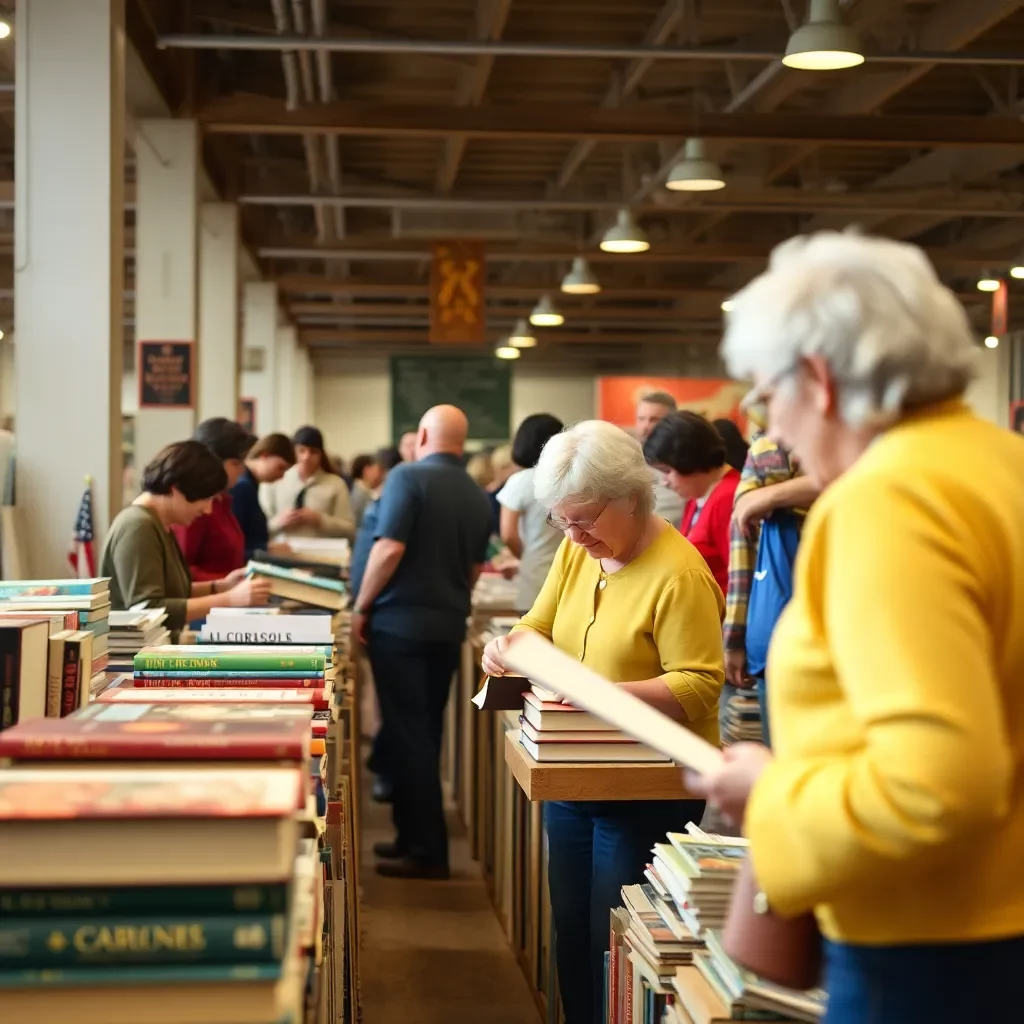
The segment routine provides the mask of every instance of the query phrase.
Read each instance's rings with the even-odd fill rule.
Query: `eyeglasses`
[[[559,517],[553,516],[549,513],[546,518],[547,523],[552,527],[563,532],[567,532],[571,529],[574,528],[584,532],[591,532],[600,518],[604,513],[610,503],[610,499],[605,502],[600,511],[591,521],[577,520],[579,521],[570,521]]]
[[[761,384],[751,389],[743,398],[740,403],[740,409],[745,411],[754,410],[766,417],[767,405],[774,391],[783,379],[795,372],[799,364],[792,363],[773,374]]]

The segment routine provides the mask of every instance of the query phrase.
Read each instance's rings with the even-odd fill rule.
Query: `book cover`
[[[247,572],[251,575],[260,575],[312,586],[339,594],[345,594],[345,584],[339,580],[316,575],[300,570],[262,562],[250,561],[247,567]]]
[[[136,654],[133,660],[135,670],[140,672],[166,670],[192,673],[231,670],[271,671],[277,669],[289,671],[323,671],[327,666],[327,659],[321,647],[296,646],[289,649],[262,647],[224,647],[204,646],[199,654],[196,645],[179,645],[156,648],[145,648]]]
[[[70,918],[157,915],[172,913],[181,915],[266,914],[285,912],[288,902],[288,883],[266,883],[250,885],[136,886],[78,889],[55,888],[47,889],[0,889],[0,918]]]
[[[109,590],[109,578],[101,578],[81,579],[72,578],[66,579],[11,581],[0,582],[0,600],[7,600],[13,598],[75,596],[88,596]]]
[[[110,917],[28,920],[7,920],[0,923],[0,971],[20,967],[48,967],[190,963],[237,963],[281,960],[284,954],[286,918],[284,914],[191,916],[175,913],[166,916]]]
[[[470,700],[479,710],[520,710],[523,705],[523,696],[530,688],[529,680],[513,674],[507,674],[503,676],[485,678],[483,688]]]
[[[142,986],[176,984],[198,984],[237,981],[242,982],[263,982],[279,980],[283,971],[283,960],[265,963],[237,964],[149,965],[132,967],[98,966],[45,969],[28,968],[24,969],[0,970],[0,989],[118,986]]]
[[[329,708],[329,691],[325,689],[297,688],[283,689],[241,688],[138,688],[126,685],[107,688],[96,697],[97,703],[164,703],[179,704],[208,702],[213,704],[236,703],[297,704],[307,704],[318,710]]]
[[[49,623],[45,620],[28,620],[6,619],[0,621],[0,730],[5,730],[18,722],[45,716],[47,708],[49,633]]]
[[[296,688],[315,688],[324,686],[324,675],[312,676],[307,673],[285,674],[278,672],[261,676],[245,673],[212,673],[195,675],[184,673],[157,673],[134,673],[130,684],[137,688],[155,688],[159,689],[174,688],[269,688],[273,689]]]
[[[218,713],[219,709],[209,705],[119,705],[96,703],[67,719],[38,719],[18,725],[0,735],[0,756],[22,761],[43,760],[277,760],[303,761],[308,754],[311,708],[276,708],[268,706],[245,709],[245,714]]]
[[[161,769],[142,768],[129,777],[123,771],[75,767],[66,769],[0,769],[0,822],[106,818],[197,818],[288,817],[294,813],[296,794],[304,783],[300,769],[285,768],[212,770],[201,774]]]

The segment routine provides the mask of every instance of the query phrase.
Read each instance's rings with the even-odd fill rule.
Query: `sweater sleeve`
[[[716,708],[725,677],[721,630],[723,598],[713,578],[705,571],[689,570],[675,578],[659,597],[655,607],[653,635],[663,669],[661,676],[691,721],[706,717]]]
[[[758,780],[747,806],[746,827],[758,880],[773,907],[790,916],[827,901],[838,891],[891,878],[892,862],[926,863],[954,847],[961,850],[973,833],[1006,815],[1015,769],[994,662],[994,644],[985,595],[968,542],[951,523],[951,514],[926,503],[897,480],[867,479],[834,493],[806,529],[797,569],[798,605],[786,613],[801,616],[791,628],[785,618],[774,658],[784,661],[789,628],[820,632],[838,684],[860,729],[859,741],[830,749],[829,755],[780,756]],[[798,721],[786,725],[795,737]],[[805,749],[815,744],[803,736]]]
[[[352,511],[348,487],[340,477],[334,477],[331,484],[333,491],[330,511],[320,511],[320,533],[326,537],[342,537],[352,541],[355,535],[355,523]]]
[[[170,598],[166,596],[167,586],[166,580],[165,543],[158,531],[159,527],[152,523],[141,522],[130,524],[116,540],[111,550],[113,569],[126,610],[142,602],[148,607],[164,607],[167,614],[166,627],[172,631],[180,630],[186,623],[187,598]]]

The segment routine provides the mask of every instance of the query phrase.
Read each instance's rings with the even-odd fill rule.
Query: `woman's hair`
[[[375,459],[379,466],[386,472],[388,472],[404,461],[397,447],[393,446],[388,446],[378,450]]]
[[[493,449],[490,454],[490,461],[494,477],[503,471],[511,468],[514,464],[512,453],[511,445],[505,444]]]
[[[351,468],[351,475],[354,480],[360,480],[367,469],[376,464],[377,460],[374,456],[367,454],[361,454],[356,456],[353,460]]]
[[[536,466],[544,446],[550,439],[564,429],[564,424],[554,416],[546,413],[532,414],[524,419],[517,430],[511,448],[512,461],[518,466],[524,468],[532,468]]]
[[[720,468],[726,461],[726,445],[714,426],[701,415],[688,411],[671,413],[655,425],[643,446],[643,453],[648,463],[667,466],[683,475],[707,472]]]
[[[824,231],[788,240],[774,250],[767,270],[732,298],[721,353],[731,377],[774,379],[782,386],[805,358],[818,355],[827,363],[837,387],[839,414],[852,426],[889,423],[910,408],[961,395],[974,375],[978,350],[965,311],[952,292],[940,282],[922,250],[911,244],[857,234]]]
[[[228,480],[222,461],[204,444],[194,439],[170,444],[159,451],[144,469],[142,483],[143,490],[153,495],[169,495],[175,488],[190,502],[194,502],[211,499],[226,489]]]
[[[481,487],[485,487],[493,481],[495,476],[490,455],[484,452],[480,452],[471,456],[466,465],[466,473]]]
[[[299,428],[293,436],[292,440],[295,446],[302,446],[318,452],[320,456],[320,468],[325,472],[341,476],[340,472],[327,452],[322,432],[316,427],[307,425]]]
[[[638,515],[650,515],[654,506],[653,481],[650,468],[646,465],[640,443],[620,428],[602,420],[587,420],[579,423],[552,437],[544,447],[536,466],[534,485],[535,497],[541,505],[549,510],[564,502],[585,503],[623,499],[634,499]]]
[[[193,432],[193,439],[203,444],[223,462],[230,460],[243,460],[256,442],[256,438],[240,424],[225,417],[213,417],[200,422]]]
[[[745,464],[749,445],[738,427],[731,419],[715,419],[712,424],[724,441],[726,450],[726,461],[732,468],[742,471]]]
[[[272,433],[258,440],[248,454],[248,458],[258,458],[264,456],[281,458],[290,466],[294,465],[296,460],[294,445],[286,435],[279,433]]]

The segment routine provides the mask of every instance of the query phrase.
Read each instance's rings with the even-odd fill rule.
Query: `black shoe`
[[[401,859],[379,861],[374,868],[378,874],[386,877],[410,879],[439,880],[446,880],[450,878],[449,868],[445,865],[434,865],[421,862],[404,855]]]
[[[376,857],[387,860],[402,860],[406,855],[405,851],[399,846],[397,842],[379,841],[374,844],[372,850]]]
[[[393,802],[393,786],[391,782],[385,779],[378,778],[374,780],[372,788],[372,799],[378,803],[389,803]]]

